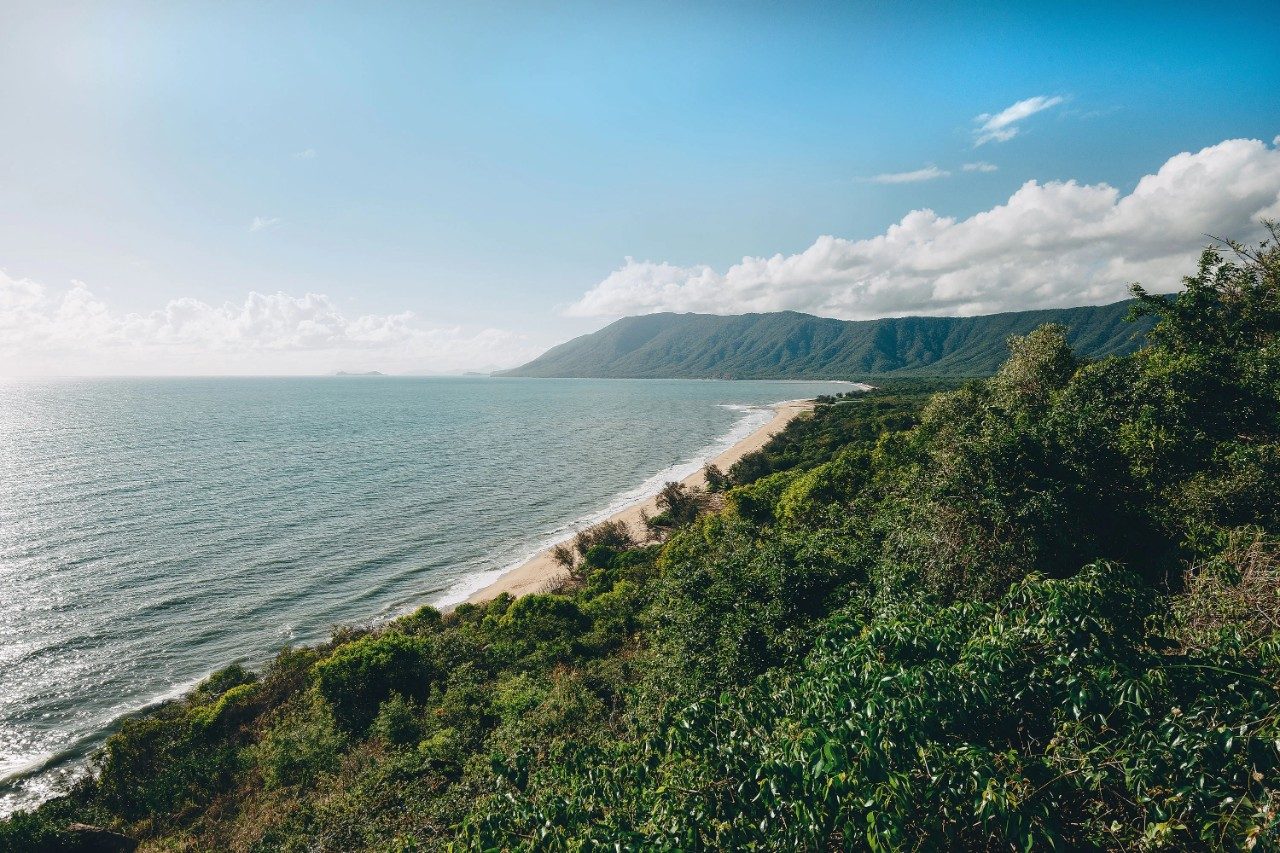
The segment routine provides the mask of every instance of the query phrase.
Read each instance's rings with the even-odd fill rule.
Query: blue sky
[[[737,291],[732,268],[745,258],[800,257],[824,234],[855,242],[876,237],[917,209],[960,221],[1008,203],[1027,181],[1109,185],[1123,198],[1177,155],[1244,138],[1262,144],[1220,168],[1258,167],[1263,195],[1242,220],[1266,208],[1280,117],[1280,22],[1273,5],[1083,4],[541,4],[65,3],[6,3],[0,16],[0,271],[39,296],[46,321],[75,285],[79,301],[118,320],[110,335],[155,335],[156,324],[126,322],[169,307],[244,306],[250,294],[326,297],[322,305],[268,304],[262,323],[279,325],[318,309],[324,329],[370,317],[355,358],[325,355],[337,367],[379,365],[377,337],[401,334],[406,324],[465,355],[449,360],[429,347],[393,357],[393,369],[452,369],[518,357],[636,310],[796,307],[834,314],[973,312],[1061,303],[1114,292],[1114,281],[1071,292],[945,293],[883,279],[878,298],[851,302],[850,289],[876,286],[820,275],[761,279]],[[326,338],[294,329],[257,360],[238,361],[169,339],[183,372],[310,370],[325,366],[292,351],[314,349]],[[11,372],[79,372],[110,361],[45,339],[45,353]],[[1008,124],[1016,133],[978,145],[983,119],[1036,97],[1047,107]],[[1086,267],[1118,261],[1109,256],[1081,260]]]

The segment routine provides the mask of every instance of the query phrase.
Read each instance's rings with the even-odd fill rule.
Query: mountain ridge
[[[1009,312],[968,317],[913,316],[854,321],[826,318],[794,311],[724,315],[667,312],[622,318],[599,330],[559,344],[528,363],[494,375],[551,378],[638,378],[851,379],[880,376],[990,376],[1007,356],[1006,338],[1025,333],[1045,323],[1060,323],[1068,328],[1068,340],[1079,355],[1093,358],[1130,353],[1139,347],[1153,320],[1126,321],[1133,299],[1105,305]]]

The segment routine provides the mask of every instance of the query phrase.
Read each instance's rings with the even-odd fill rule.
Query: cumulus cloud
[[[869,179],[871,183],[886,184],[914,183],[933,180],[949,176],[949,172],[932,165],[916,170],[907,172],[879,174]]]
[[[988,162],[980,161],[978,162],[966,163],[962,165],[962,170],[966,172],[976,172],[987,173],[994,172],[998,170],[997,166]]]
[[[1021,131],[1018,123],[1034,114],[1058,105],[1064,102],[1064,98],[1057,96],[1035,96],[1017,102],[996,114],[984,113],[973,119],[979,124],[975,131],[975,147],[990,142],[1005,142],[1015,137]]]
[[[281,220],[277,217],[263,218],[265,217],[255,216],[252,221],[248,230],[251,232],[255,232],[272,229],[280,224]]]
[[[1257,140],[1237,139],[1169,158],[1156,173],[1143,177],[1127,196],[1106,183],[1089,185],[1073,181],[1025,182],[1005,203],[961,220],[926,209],[912,211],[880,235],[859,241],[824,235],[799,254],[745,258],[722,273],[708,266],[683,266],[630,259],[567,308],[576,316],[615,316],[663,311],[690,311],[726,314],[757,311],[794,310],[850,319],[909,314],[977,314],[1008,310],[1104,303],[1126,298],[1128,283],[1140,281],[1155,291],[1173,291],[1193,265],[1207,233],[1246,239],[1255,234],[1260,217],[1280,217],[1280,150]]]
[[[61,291],[0,272],[0,366],[9,375],[142,373],[149,374],[324,373],[342,369],[392,372],[482,370],[511,366],[537,355],[524,338],[496,328],[468,333],[458,327],[431,327],[420,323],[413,313],[349,315],[339,310],[327,296],[249,293],[243,302],[213,305],[191,298],[176,299],[150,313],[125,313],[113,310],[80,281]]]

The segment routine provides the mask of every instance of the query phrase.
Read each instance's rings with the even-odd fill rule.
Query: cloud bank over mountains
[[[1139,281],[1155,292],[1175,291],[1210,234],[1252,240],[1260,218],[1280,218],[1280,136],[1272,142],[1234,138],[1196,152],[1176,154],[1126,194],[1111,185],[1026,181],[1006,202],[961,220],[926,209],[911,211],[880,234],[860,241],[824,235],[798,254],[746,258],[725,270],[630,259],[565,309],[569,316],[610,318],[663,311],[727,314],[790,310],[848,319],[915,314],[969,314],[1105,303],[1126,298],[1129,283]],[[55,288],[0,272],[0,375],[327,373],[335,371],[450,372],[504,368],[529,360],[541,351],[524,336],[498,329],[473,331],[432,325],[410,313],[350,315],[321,294],[249,293],[242,302],[213,305],[191,298],[175,298],[157,310],[136,314],[115,309],[81,283]],[[975,163],[973,171],[988,171],[987,163]]]
[[[1004,203],[961,220],[926,209],[912,211],[880,235],[859,241],[824,235],[798,254],[746,258],[722,272],[705,265],[687,266],[630,259],[567,308],[570,316],[610,317],[665,311],[726,314],[790,310],[848,319],[910,314],[969,314],[1105,303],[1126,298],[1128,285],[1137,280],[1155,292],[1175,291],[1210,235],[1252,239],[1260,218],[1280,218],[1280,139],[1270,145],[1258,140],[1232,138],[1197,152],[1174,155],[1127,194],[1105,183],[1090,185],[1074,181],[1026,182]],[[1047,107],[1023,102],[985,120],[990,132],[1009,130],[1017,119]]]
[[[0,271],[0,373],[19,375],[326,373],[341,369],[395,372],[432,371],[442,372],[503,367],[530,358],[539,351],[521,336],[494,328],[468,334],[457,328],[435,328],[423,325],[412,313],[347,316],[327,296],[249,293],[242,304],[226,303],[218,307],[192,298],[174,299],[158,310],[143,314],[116,312],[79,282],[59,293],[30,280],[14,279]]]

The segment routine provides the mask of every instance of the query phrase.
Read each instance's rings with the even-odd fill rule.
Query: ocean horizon
[[[185,692],[213,671],[235,662],[258,667],[285,646],[323,642],[336,626],[382,622],[425,605],[454,605],[559,538],[654,493],[666,480],[679,479],[770,420],[772,403],[842,390],[835,382],[677,380],[562,380],[471,377],[333,376],[12,380],[0,385],[0,649],[0,815],[33,805],[67,787],[121,719]]]

